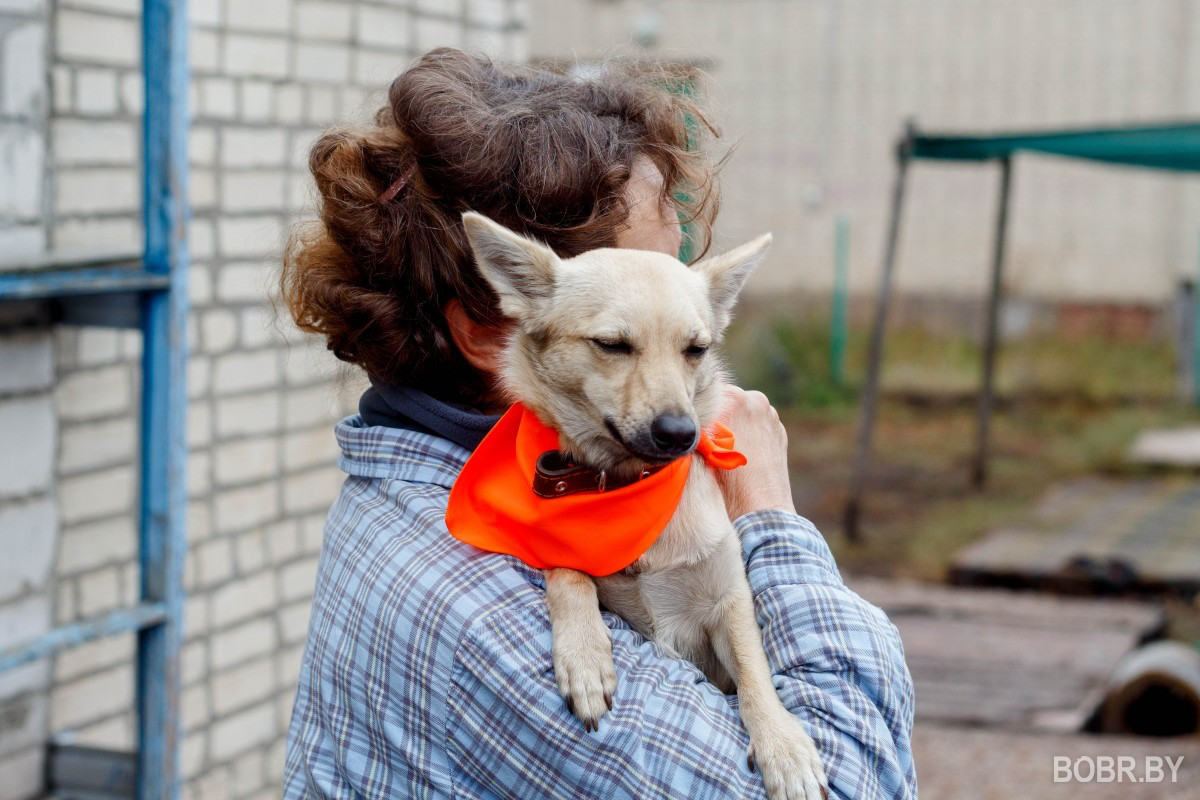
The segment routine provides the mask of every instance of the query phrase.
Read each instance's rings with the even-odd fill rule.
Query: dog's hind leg
[[[751,592],[744,575],[744,568],[733,537],[730,547],[713,557],[714,565],[723,577],[731,570],[737,569],[739,580],[732,581],[717,607],[709,627],[710,640],[717,657],[734,678],[737,688],[741,715],[750,737],[750,760],[761,770],[770,800],[823,800],[826,796],[824,770],[816,747],[801,724],[784,706],[775,690],[755,614]]]
[[[559,691],[572,711],[589,730],[598,729],[600,719],[611,706],[617,682],[612,653],[611,638],[601,616],[596,587],[591,577],[581,572],[560,568],[546,571],[546,601],[552,626],[554,672]]]

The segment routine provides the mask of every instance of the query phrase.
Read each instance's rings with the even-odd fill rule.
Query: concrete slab
[[[1138,436],[1129,452],[1130,461],[1147,465],[1195,468],[1200,468],[1200,426],[1173,429],[1144,431]]]

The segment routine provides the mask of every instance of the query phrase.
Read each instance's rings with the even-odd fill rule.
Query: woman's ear
[[[505,341],[509,331],[507,326],[491,326],[480,323],[471,318],[458,299],[452,299],[443,307],[443,313],[448,323],[450,334],[457,348],[472,367],[491,378],[496,377],[500,370]]]

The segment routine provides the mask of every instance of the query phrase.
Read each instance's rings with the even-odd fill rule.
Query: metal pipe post
[[[903,210],[913,131],[911,125],[897,148],[897,169],[892,196],[890,219],[885,249],[880,288],[878,293],[868,353],[867,372],[848,497],[844,519],[844,527],[848,539],[853,542],[861,541],[860,513],[878,397],[883,344],[887,313],[890,304],[900,225]]]
[[[1012,160],[1010,155],[1001,160],[1001,176],[991,273],[983,357],[982,389],[978,405],[977,436],[971,479],[973,487],[979,488],[986,484],[990,422],[994,407],[994,376],[998,337],[999,310],[1002,297],[1003,264],[1007,237],[1012,169]]]
[[[188,20],[185,0],[145,0],[143,7],[143,65],[145,73],[144,170],[145,270],[167,277],[167,287],[145,293],[142,307],[143,373],[140,521],[141,602],[158,604],[165,609],[165,620],[139,631],[137,651],[138,711],[137,800],[171,800],[178,796],[179,698],[179,655],[182,638],[183,594],[183,565],[185,554],[186,480],[187,250],[187,236]]]
[[[1191,331],[1192,335],[1191,348],[1191,356],[1192,360],[1191,367],[1191,401],[1194,407],[1200,407],[1200,271],[1199,269],[1193,283],[1192,298],[1193,305],[1192,309],[1193,313]]]

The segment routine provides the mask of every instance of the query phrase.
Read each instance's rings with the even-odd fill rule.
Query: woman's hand
[[[717,474],[730,518],[734,519],[753,511],[773,509],[795,512],[791,491],[787,459],[787,434],[777,412],[763,393],[756,391],[745,391],[733,385],[726,387],[724,408],[720,418],[735,434],[735,448],[746,456],[748,464],[733,470],[718,470]]]

